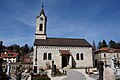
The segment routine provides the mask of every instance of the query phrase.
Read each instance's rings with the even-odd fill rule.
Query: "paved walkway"
[[[51,78],[51,80],[62,80],[67,77],[66,75],[64,76],[55,77],[51,77],[51,70],[47,70],[48,74],[47,72],[49,78]]]
[[[68,77],[62,80],[96,80],[92,78],[87,74],[85,73],[85,69],[70,69],[66,70],[68,71]],[[72,76],[72,77],[71,78],[71,76]]]
[[[67,76],[53,77],[50,76],[50,74],[51,70],[48,71],[48,75],[51,79],[52,80],[96,80],[90,77],[90,76],[86,74],[84,69],[67,69]]]
[[[86,80],[86,77],[81,73],[77,71],[73,70],[67,70],[68,74],[68,77],[62,80]]]

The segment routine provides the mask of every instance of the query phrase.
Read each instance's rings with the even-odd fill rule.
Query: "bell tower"
[[[42,8],[39,15],[36,17],[36,35],[35,33],[36,39],[46,39],[47,35],[46,34],[46,28],[47,18],[44,11],[44,6],[42,1]]]

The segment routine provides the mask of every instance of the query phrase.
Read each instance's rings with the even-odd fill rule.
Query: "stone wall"
[[[93,63],[92,48],[90,47],[62,47],[48,46],[38,46],[37,51],[37,64],[38,68],[43,67],[45,68],[46,67],[46,63],[49,63],[51,66],[52,62],[52,61],[53,60],[57,67],[58,68],[62,68],[62,61],[61,56],[59,50],[70,50],[71,55],[73,58],[76,64],[76,67],[80,67],[78,68],[83,67],[81,68],[86,67],[93,67]],[[52,54],[52,60],[48,60],[43,60],[43,54],[46,53],[51,53]],[[77,53],[81,53],[79,54],[83,53],[84,59],[83,60],[79,59],[81,60],[76,60],[76,55]],[[36,45],[34,48],[33,63],[33,65],[35,65],[35,61],[36,51]]]

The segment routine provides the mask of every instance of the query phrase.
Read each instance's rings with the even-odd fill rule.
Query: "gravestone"
[[[37,73],[37,65],[35,65],[34,68],[34,73]]]
[[[16,79],[17,80],[21,80],[21,73],[18,73]]]
[[[54,61],[52,61],[52,71],[51,73],[54,77],[55,73],[55,68]]]
[[[32,71],[31,74],[31,80],[33,80],[34,75]]]
[[[115,80],[115,76],[114,71],[115,73],[114,69],[113,69],[108,66],[107,66],[104,71],[104,80]]]
[[[52,61],[52,72],[54,72],[54,61]]]

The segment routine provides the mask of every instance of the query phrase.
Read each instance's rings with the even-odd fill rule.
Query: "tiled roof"
[[[16,58],[18,54],[19,53],[10,52],[12,53],[2,53],[2,57],[5,58]]]
[[[94,52],[97,53],[99,53],[103,52],[110,53],[114,53],[119,52],[120,54],[120,50],[118,49],[111,48],[105,47],[102,48]]]
[[[98,50],[104,51],[108,51],[110,49],[108,47],[104,47]]]
[[[47,38],[46,40],[42,39],[35,39],[34,44],[36,46],[61,46],[74,47],[92,47],[90,43],[89,43],[84,39],[79,39],[65,38]]]

